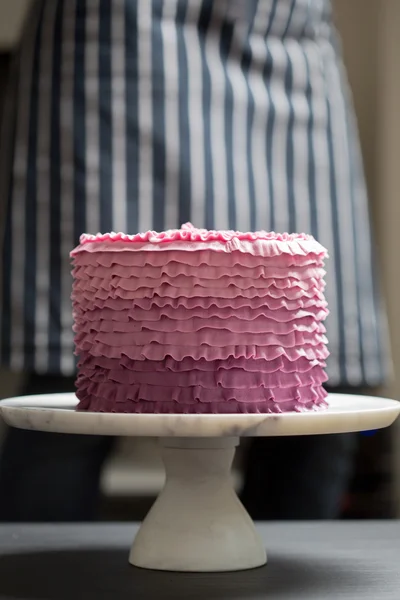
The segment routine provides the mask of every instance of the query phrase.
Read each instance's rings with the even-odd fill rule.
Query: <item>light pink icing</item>
[[[228,319],[221,319],[217,317],[185,319],[181,321],[172,319],[163,319],[156,321],[140,321],[118,319],[122,315],[114,315],[114,319],[108,320],[101,319],[94,320],[76,317],[74,331],[87,333],[98,332],[118,333],[157,332],[172,333],[176,332],[187,333],[195,333],[205,330],[209,330],[209,335],[213,335],[213,330],[227,331],[234,333],[254,333],[259,334],[270,333],[285,335],[296,331],[325,333],[326,329],[323,324],[311,316],[286,322],[282,322],[266,317],[260,317],[253,320],[244,320],[233,316]]]
[[[201,264],[197,266],[195,272],[191,265],[172,261],[160,266],[145,265],[141,267],[130,265],[128,271],[125,265],[114,263],[112,273],[113,277],[132,278],[147,277],[156,279],[166,275],[174,278],[180,275],[191,277],[195,276],[202,279],[215,281],[228,274],[232,277],[250,278],[254,281],[264,278],[284,279],[291,278],[302,280],[314,277],[320,280],[325,276],[326,272],[321,267],[307,266],[289,267],[269,266],[259,265],[252,268],[237,264],[232,265],[228,268]],[[93,264],[84,264],[73,269],[72,274],[76,279],[86,279],[94,277],[104,278],[110,276],[109,266]]]
[[[119,298],[129,300],[137,300],[156,297],[174,299],[180,298],[188,300],[195,298],[210,298],[227,299],[231,300],[235,298],[246,299],[256,299],[260,300],[266,297],[274,299],[284,298],[288,300],[296,300],[306,298],[317,298],[323,301],[324,297],[323,292],[315,288],[308,290],[303,290],[297,287],[289,288],[283,290],[273,285],[267,288],[253,288],[241,289],[235,286],[231,286],[223,288],[207,288],[200,286],[194,286],[191,288],[178,288],[165,284],[157,288],[140,288],[134,291],[126,290],[121,287],[109,290],[102,288],[92,288],[82,289],[81,282],[77,282],[72,295],[72,300],[78,300],[82,297],[91,300],[113,298]]]
[[[177,347],[188,348],[187,352],[191,352],[191,348],[204,346],[215,348],[231,346],[240,341],[246,346],[273,347],[294,348],[308,344],[314,346],[327,343],[326,336],[317,332],[311,332],[295,331],[282,335],[271,333],[238,333],[223,329],[216,329],[205,328],[195,332],[189,333],[176,331],[174,332],[144,331],[134,333],[98,331],[86,333],[81,331],[75,335],[75,342],[77,347],[87,350],[98,343],[116,348],[123,347],[143,347],[153,343],[165,347],[170,344]]]
[[[83,235],[79,246],[72,253],[74,282],[72,294],[76,351],[80,356],[77,392],[82,410],[134,412],[272,412],[313,410],[326,407],[326,393],[321,385],[327,380],[324,368],[328,353],[323,321],[328,313],[324,293],[324,263],[327,251],[311,237],[303,234],[248,233],[198,230],[187,224],[180,229],[161,233],[151,232],[129,236],[123,234]]]
[[[170,243],[175,241],[196,242],[203,242],[207,243],[215,241],[226,243],[234,240],[254,242],[258,240],[287,243],[298,243],[309,242],[318,247],[321,254],[326,254],[326,250],[320,245],[315,240],[312,236],[302,233],[296,233],[292,234],[261,231],[255,232],[247,232],[215,230],[197,229],[191,223],[186,223],[179,229],[175,229],[162,232],[149,231],[132,235],[114,232],[103,234],[98,233],[97,235],[85,234],[81,235],[80,240],[80,246],[95,242],[99,243],[116,242],[138,243],[149,242],[157,245]]]
[[[214,297],[202,298],[197,297],[191,298],[180,297],[171,299],[171,298],[154,296],[153,298],[137,298],[124,300],[120,298],[106,298],[104,299],[91,297],[88,299],[81,294],[77,295],[72,293],[73,305],[75,309],[92,310],[98,308],[110,308],[114,310],[130,309],[135,310],[139,308],[143,310],[150,311],[155,307],[162,308],[166,307],[174,310],[178,309],[182,311],[200,308],[206,310],[215,307],[215,308],[232,310],[247,309],[267,309],[271,311],[278,311],[282,314],[285,312],[280,310],[295,311],[301,309],[313,310],[316,309],[326,309],[327,302],[316,297],[310,298],[306,297],[290,300],[284,297],[279,298],[263,297],[262,298],[256,297],[251,299],[240,297],[230,299]]]
[[[137,307],[116,310],[108,307],[84,309],[78,304],[74,309],[74,317],[77,322],[83,322],[103,320],[108,321],[117,321],[127,323],[131,321],[138,323],[143,327],[150,327],[149,323],[157,322],[157,325],[153,324],[151,328],[157,330],[164,330],[164,326],[172,328],[178,327],[177,322],[191,321],[195,324],[207,319],[209,328],[214,323],[220,327],[224,327],[224,321],[229,319],[231,323],[247,321],[252,321],[256,323],[262,318],[283,323],[287,323],[295,320],[306,319],[306,322],[324,320],[327,315],[327,309],[311,307],[307,309],[287,310],[278,309],[274,310],[265,306],[254,308],[244,306],[236,309],[228,307],[223,308],[213,305],[208,308],[196,307],[189,309],[181,307],[174,308],[168,305],[161,307],[153,305],[150,311]]]
[[[289,277],[283,278],[261,278],[255,279],[237,276],[233,277],[225,275],[216,280],[190,276],[180,275],[173,277],[164,274],[161,278],[141,277],[134,278],[128,277],[126,272],[124,277],[119,277],[114,274],[103,277],[95,277],[87,276],[83,278],[76,277],[77,282],[75,288],[77,290],[92,290],[102,289],[110,291],[117,288],[129,291],[136,291],[142,288],[151,288],[156,294],[161,287],[173,287],[179,289],[186,288],[197,289],[198,287],[208,289],[225,288],[229,287],[241,290],[252,288],[265,289],[272,287],[283,290],[290,288],[298,288],[306,291],[315,289],[321,292],[325,287],[325,282],[313,277],[301,280]]]

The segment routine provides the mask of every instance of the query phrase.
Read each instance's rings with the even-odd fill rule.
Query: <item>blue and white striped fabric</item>
[[[331,23],[330,4],[322,0],[49,0],[36,2],[25,33],[15,72],[17,91],[11,103],[16,119],[7,118],[6,126],[16,127],[2,160],[2,201],[7,214],[4,241],[1,343],[2,363],[14,368],[43,373],[70,374],[74,372],[69,254],[82,232],[163,230],[191,220],[197,227],[310,232],[331,251],[327,277],[327,293],[331,313],[327,323],[331,354],[328,371],[331,385],[376,385],[385,378],[388,367],[385,326],[374,274],[366,192],[353,113]]]

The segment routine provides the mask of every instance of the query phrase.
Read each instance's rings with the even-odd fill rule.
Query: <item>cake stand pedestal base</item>
[[[96,413],[76,410],[77,400],[73,394],[49,394],[8,399],[0,402],[0,413],[9,425],[26,429],[62,433],[156,437],[160,439],[166,471],[166,484],[138,532],[130,554],[130,563],[139,567],[160,570],[205,572],[234,571],[258,567],[266,563],[265,550],[249,516],[236,496],[230,476],[230,468],[239,437],[309,435],[328,434],[377,429],[391,425],[400,413],[400,403],[382,398],[331,393],[327,410],[301,413],[263,414],[146,414]]]
[[[258,567],[266,563],[266,553],[252,521],[239,500],[233,488],[230,471],[235,449],[239,442],[239,438],[161,438],[162,455],[166,471],[166,484],[143,522],[134,542],[129,559],[131,564],[139,567],[158,570],[207,572],[243,570]]]

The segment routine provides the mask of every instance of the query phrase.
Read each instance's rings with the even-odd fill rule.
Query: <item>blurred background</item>
[[[400,223],[400,164],[400,68],[400,0],[333,0],[337,26],[342,37],[344,57],[353,94],[359,126],[374,227],[380,253],[380,264],[388,308],[395,374],[400,372],[400,279],[399,275],[400,239],[397,228]],[[389,430],[362,437],[355,475],[347,495],[343,499],[342,518],[381,518],[400,517],[400,422]],[[118,450],[109,461],[102,478],[103,503],[102,518],[125,519],[141,518],[162,485],[164,476],[155,441],[150,440],[121,440]],[[30,0],[0,0],[0,114],[2,109],[10,57],[18,42],[22,26]],[[4,398],[17,392],[17,376],[7,372],[0,372],[0,396]],[[379,391],[381,395],[400,399],[400,382],[394,378],[388,387]],[[241,483],[240,452],[234,473],[237,489]]]

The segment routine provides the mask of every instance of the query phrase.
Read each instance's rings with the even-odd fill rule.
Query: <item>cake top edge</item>
[[[320,253],[325,253],[326,251],[323,247],[319,245],[313,236],[303,233],[285,233],[267,232],[262,230],[254,232],[244,232],[228,230],[216,230],[198,229],[189,223],[185,223],[180,229],[171,229],[163,232],[149,231],[132,235],[121,233],[112,232],[103,234],[99,233],[95,235],[85,233],[80,236],[80,246],[91,243],[118,242],[133,243],[167,244],[173,242],[214,242],[227,243],[233,240],[253,242],[258,241],[284,242],[288,243],[311,242],[320,246]]]

